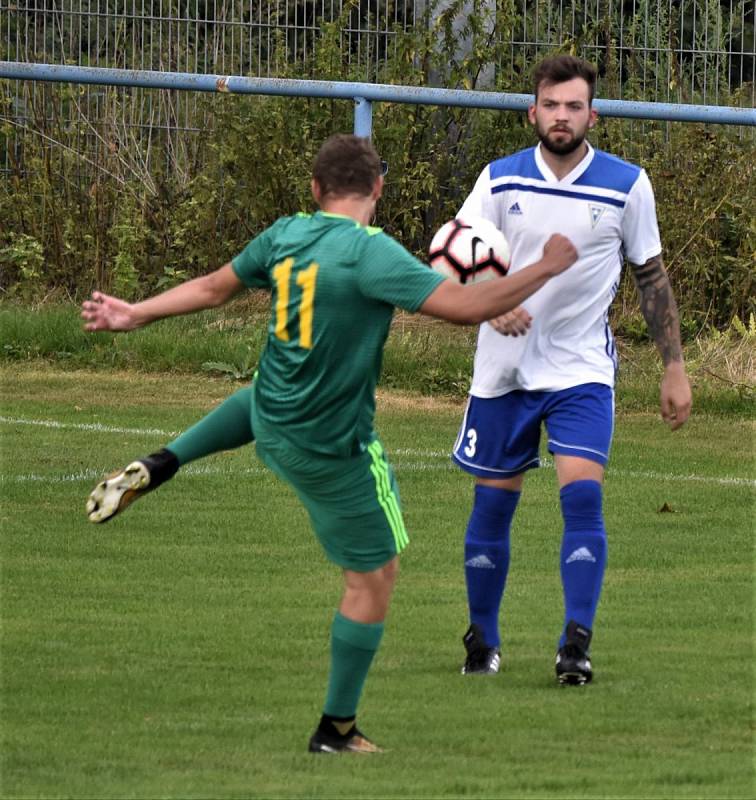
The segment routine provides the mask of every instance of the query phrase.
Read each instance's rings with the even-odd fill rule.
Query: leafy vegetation
[[[348,101],[219,95],[197,97],[186,118],[193,133],[159,132],[138,116],[142,108],[124,89],[102,87],[97,96],[97,119],[80,103],[77,86],[45,85],[27,89],[23,122],[10,82],[0,88],[0,147],[10,167],[0,186],[0,290],[6,299],[27,303],[53,295],[80,298],[95,287],[136,299],[224,263],[277,216],[312,207],[307,176],[317,146],[330,133],[352,129],[353,111]],[[752,141],[740,130],[720,126],[610,120],[600,123],[593,138],[596,145],[647,168],[656,190],[666,258],[682,314],[684,335],[690,340],[709,328],[725,330],[736,316],[744,321],[756,310],[753,263],[756,256],[756,233]],[[565,40],[555,41],[541,4],[500,3],[493,18],[486,4],[475,2],[476,13],[461,17],[462,0],[455,0],[427,26],[393,30],[392,53],[374,52],[376,82],[517,91],[529,90],[528,71],[538,56],[558,48],[579,52],[599,41],[602,95],[645,98],[659,84],[676,87],[670,99],[697,101],[700,82],[717,87],[720,102],[746,102],[746,85],[728,92],[727,65],[707,57],[695,64],[680,55],[689,32],[683,21],[658,15],[645,19],[644,45],[659,47],[655,62],[640,61],[627,43],[642,35],[627,20],[585,9],[583,26]],[[383,103],[374,107],[374,139],[391,168],[378,222],[421,256],[438,224],[454,214],[486,161],[532,143],[532,132],[520,114]],[[360,80],[363,61],[344,57],[354,43],[345,32],[354,4],[345,3],[341,18],[322,26],[310,61],[291,61],[291,44],[280,30],[270,38],[268,57],[278,77]],[[616,301],[615,323],[626,336],[645,336],[629,280]],[[712,37],[748,35],[736,29],[737,13],[723,29],[719,5],[718,18],[706,21]],[[550,45],[512,50],[509,42],[528,30]]]

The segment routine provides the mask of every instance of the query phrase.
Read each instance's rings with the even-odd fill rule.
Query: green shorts
[[[372,571],[384,565],[405,548],[408,539],[401,512],[398,489],[393,472],[380,442],[376,439],[370,443],[365,452],[347,458],[322,456],[298,449],[285,441],[264,434],[256,440],[257,455],[277,475],[291,485],[309,513],[313,528],[329,559],[344,568],[360,572]]]

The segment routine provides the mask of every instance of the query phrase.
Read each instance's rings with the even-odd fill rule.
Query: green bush
[[[5,149],[11,169],[0,185],[0,292],[28,303],[56,290],[77,300],[96,287],[136,299],[223,264],[277,216],[312,208],[308,175],[317,146],[331,133],[353,129],[353,108],[349,102],[326,99],[217,95],[199,97],[189,125],[199,130],[180,147],[160,134],[119,136],[129,108],[124,90],[103,87],[100,109],[106,134],[86,148],[76,147],[91,126],[87,119],[65,126],[76,88],[47,84],[35,90],[31,121],[25,129],[0,126],[0,150]],[[684,334],[690,339],[706,328],[724,329],[735,316],[746,320],[754,310],[753,266],[756,247],[752,143],[742,131],[722,126],[621,121],[614,119],[599,123],[592,138],[596,146],[644,165],[655,184],[666,261],[679,303]],[[532,130],[520,113],[384,103],[374,105],[373,137],[390,170],[378,222],[418,255],[423,254],[435,229],[455,212],[487,161],[532,143]],[[472,89],[481,87],[501,91],[527,91],[527,71],[542,51],[522,49],[513,57],[506,43],[545,18],[500,2],[494,19],[487,16],[489,5],[477,1],[461,32],[452,26],[464,3],[455,0],[431,27],[418,24],[411,32],[396,30],[394,53],[376,67],[376,82]],[[686,64],[675,62],[669,48],[658,65],[641,64],[614,45],[616,20],[590,12],[582,28],[560,46],[575,51],[600,35],[608,43],[601,66],[604,95],[642,96],[639,75],[650,70],[673,74],[676,87],[691,86]],[[292,67],[284,38],[275,38],[271,55],[277,77],[359,80],[361,67],[344,58],[344,27],[352,6],[346,2],[342,19],[322,27],[314,60]],[[637,339],[646,336],[630,279],[624,281],[613,313],[619,331]],[[642,34],[664,43],[670,35],[670,21],[656,16]],[[10,119],[14,101],[9,81],[0,90],[0,118]],[[470,48],[461,54],[459,37],[468,37]],[[493,79],[490,64],[500,65]]]

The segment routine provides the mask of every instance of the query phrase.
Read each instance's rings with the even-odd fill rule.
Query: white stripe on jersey
[[[626,204],[627,193],[608,188],[597,186],[571,186],[569,190],[559,187],[546,187],[543,180],[509,175],[491,180],[490,189],[493,194],[514,188],[532,192],[560,196],[577,196],[596,200],[600,202],[604,201],[622,207]]]

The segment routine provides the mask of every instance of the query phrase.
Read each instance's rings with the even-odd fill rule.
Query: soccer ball
[[[490,220],[469,216],[448,221],[435,234],[429,247],[429,264],[437,272],[462,284],[469,283],[477,283],[506,275],[510,264],[510,247],[504,235]]]

